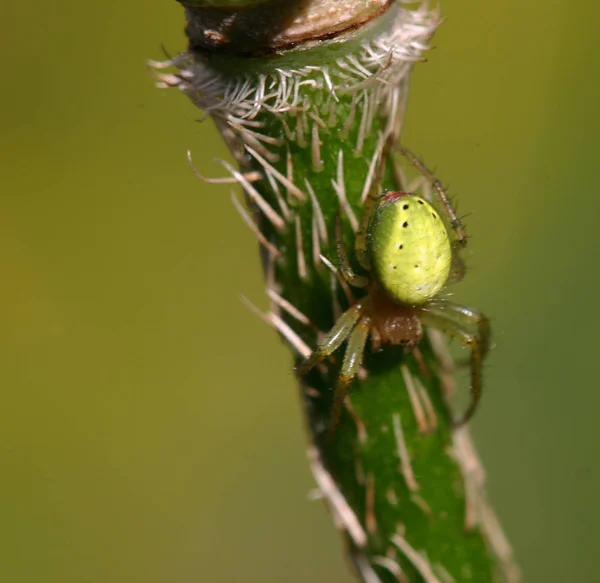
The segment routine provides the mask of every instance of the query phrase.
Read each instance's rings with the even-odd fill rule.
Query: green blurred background
[[[304,456],[305,440],[289,355],[275,335],[239,302],[240,293],[265,306],[255,242],[230,205],[228,187],[207,187],[192,176],[184,155],[189,147],[201,172],[216,176],[222,171],[211,159],[227,154],[210,122],[198,124],[199,113],[176,91],[155,90],[144,59],[161,57],[161,42],[173,53],[184,48],[183,12],[175,0],[140,4],[120,2],[39,4],[4,2],[0,10],[0,41],[3,58],[0,103],[0,269],[0,357],[2,388],[0,419],[0,580],[9,583],[33,582],[324,583],[350,581],[337,536],[321,503],[306,501],[312,482]],[[530,582],[600,582],[597,559],[600,480],[598,428],[598,246],[600,129],[597,33],[600,4],[589,2],[482,3],[463,0],[444,3],[445,23],[434,40],[437,48],[415,72],[404,141],[425,157],[460,200],[472,236],[469,278],[455,290],[455,298],[493,316],[497,347],[490,356],[485,399],[472,427],[488,470],[489,490]]]

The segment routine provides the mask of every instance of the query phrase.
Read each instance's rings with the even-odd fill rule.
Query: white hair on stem
[[[332,184],[335,192],[339,200],[341,208],[349,219],[351,227],[355,233],[358,231],[359,225],[358,221],[347,199],[344,178],[344,164],[343,151],[341,148],[338,153],[337,176],[337,180],[332,179]]]
[[[427,2],[423,2],[417,9],[405,9],[400,2],[390,10],[391,26],[374,39],[357,44],[355,50],[318,65],[313,63],[290,67],[284,58],[269,71],[250,71],[237,75],[225,76],[212,67],[210,61],[196,58],[190,52],[162,62],[149,61],[159,87],[177,87],[191,98],[195,105],[232,130],[236,140],[248,145],[270,162],[275,162],[277,156],[265,146],[279,147],[280,139],[261,132],[262,124],[257,118],[263,111],[273,114],[280,119],[287,137],[293,136],[300,147],[308,147],[307,135],[313,135],[308,126],[308,117],[315,121],[325,115],[329,127],[336,125],[338,101],[343,94],[353,94],[350,117],[354,117],[356,108],[360,105],[361,120],[355,146],[355,153],[360,156],[366,136],[370,133],[379,108],[395,122],[394,112],[400,102],[398,87],[404,92],[403,81],[409,74],[412,64],[420,60],[440,20],[439,9],[429,9]],[[330,96],[326,104],[315,104],[307,99],[307,94],[324,89]],[[294,116],[296,120],[295,132],[288,125]],[[313,136],[312,148],[318,154],[317,141]],[[163,72],[170,67],[178,69],[175,73]]]
[[[264,246],[268,251],[276,257],[281,257],[281,252],[270,242],[269,242],[252,219],[249,214],[237,198],[235,191],[230,193],[231,199],[234,206],[240,215],[245,224],[249,227],[256,237],[260,244]]]

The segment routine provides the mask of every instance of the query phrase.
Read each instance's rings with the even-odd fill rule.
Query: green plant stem
[[[157,73],[161,86],[177,86],[214,119],[241,168],[228,170],[243,187],[252,218],[262,238],[261,251],[272,306],[265,318],[281,333],[299,361],[316,346],[320,331],[328,331],[349,302],[319,253],[336,264],[334,228],[336,215],[342,210],[344,234],[349,250],[364,208],[361,199],[370,189],[401,189],[398,160],[386,146],[398,141],[407,97],[409,70],[436,27],[438,15],[422,7],[411,12],[393,1],[382,13],[341,36],[285,51],[259,50],[253,56],[223,49],[213,54],[193,50],[165,63],[152,63],[156,68],[175,67],[175,74]],[[452,390],[451,364],[441,337],[432,331],[420,345],[420,358],[393,347],[374,355],[367,350],[363,379],[354,382],[334,438],[327,439],[333,392],[341,355],[298,381],[309,434],[309,460],[318,485],[331,510],[358,573],[364,582],[424,581],[428,583],[517,581],[518,573],[508,545],[484,496],[482,470],[466,428],[454,431],[446,395]],[[198,22],[187,26],[198,34]]]

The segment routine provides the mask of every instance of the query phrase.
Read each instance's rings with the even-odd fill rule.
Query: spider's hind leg
[[[336,217],[335,227],[336,241],[336,247],[340,264],[341,271],[346,281],[352,286],[360,288],[366,288],[369,282],[368,278],[355,273],[349,261],[346,248],[344,244],[342,232],[341,218],[339,214]]]
[[[460,249],[465,247],[467,243],[467,239],[466,230],[461,220],[458,216],[453,206],[447,193],[439,179],[435,175],[416,155],[406,148],[398,145],[397,149],[426,179],[430,182],[437,195],[441,205],[456,236],[455,246]]]

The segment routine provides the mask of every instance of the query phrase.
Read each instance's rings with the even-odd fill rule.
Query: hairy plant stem
[[[309,10],[327,10],[327,1],[287,3],[280,23],[273,15],[273,0],[246,7],[231,33],[237,2],[212,1],[212,6],[186,6],[191,50],[169,61],[153,63],[160,86],[177,87],[213,119],[238,162],[239,170],[223,162],[233,181],[242,185],[250,213],[244,217],[259,238],[271,309],[263,318],[281,334],[299,360],[307,356],[350,303],[327,261],[336,263],[334,225],[341,208],[345,240],[352,244],[369,192],[405,187],[393,146],[399,139],[407,96],[410,68],[420,58],[440,19],[424,5],[410,10],[395,1],[328,0],[330,10],[345,9],[345,25],[325,30],[321,19],[310,28]],[[484,474],[466,428],[453,430],[447,397],[452,391],[452,364],[441,335],[430,330],[416,355],[392,348],[366,356],[364,374],[353,384],[333,440],[327,437],[332,405],[332,393],[341,360],[340,354],[298,381],[309,433],[309,460],[317,483],[342,534],[356,571],[364,582],[423,581],[427,583],[517,581],[518,575],[510,547],[484,495]],[[255,32],[257,22],[265,24],[262,35]]]

